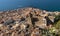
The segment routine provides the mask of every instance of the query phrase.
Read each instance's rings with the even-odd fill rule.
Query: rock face
[[[8,11],[0,12],[0,36],[42,36],[40,32],[40,29],[38,28],[45,29],[47,28],[47,19],[44,17],[47,17],[52,20],[51,22],[54,21],[53,17],[52,19],[49,17],[48,17],[49,13],[46,12],[38,9],[32,8],[23,8],[21,9],[14,10]],[[51,24],[53,23],[49,23]],[[51,14],[51,13],[50,12],[50,14]]]

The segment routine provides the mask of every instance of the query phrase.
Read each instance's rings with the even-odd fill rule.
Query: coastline
[[[21,9],[32,8],[34,7],[22,7],[24,8],[20,8],[9,10],[8,10],[0,11],[0,12],[4,12],[5,11],[5,12],[10,11],[18,10]],[[53,12],[60,12],[60,11],[49,11],[37,8],[34,9],[36,9],[43,10],[41,11]]]
[[[12,12],[12,11],[15,11],[18,12],[18,10],[21,10],[21,9],[27,9],[28,10],[29,8],[32,8],[32,7],[24,7],[24,8],[13,9],[13,10],[5,10],[5,11],[0,11],[0,13],[5,13],[5,12]],[[46,11],[46,10],[39,9],[39,10],[41,10],[42,12],[45,12],[45,13],[55,13],[56,14],[56,13],[60,13],[59,11]],[[34,8],[34,9],[38,9],[38,8]],[[28,9],[27,8],[28,8]]]

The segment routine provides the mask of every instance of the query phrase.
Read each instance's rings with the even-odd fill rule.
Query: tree
[[[54,25],[58,30],[57,31],[59,32],[57,34],[60,36],[60,20]]]
[[[55,27],[59,29],[60,29],[60,20],[56,23]]]
[[[54,20],[56,21],[53,22],[57,23],[60,19],[60,15],[56,15]]]

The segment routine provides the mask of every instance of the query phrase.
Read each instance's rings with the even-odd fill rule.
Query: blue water
[[[52,11],[60,11],[60,0],[0,0],[0,11],[9,10],[17,9],[18,8],[29,7],[33,7],[45,10]]]

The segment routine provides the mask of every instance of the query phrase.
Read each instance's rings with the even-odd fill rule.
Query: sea
[[[38,8],[43,10],[52,11],[60,11],[60,0],[0,0],[0,11],[4,11],[17,9],[20,8],[29,7]]]

